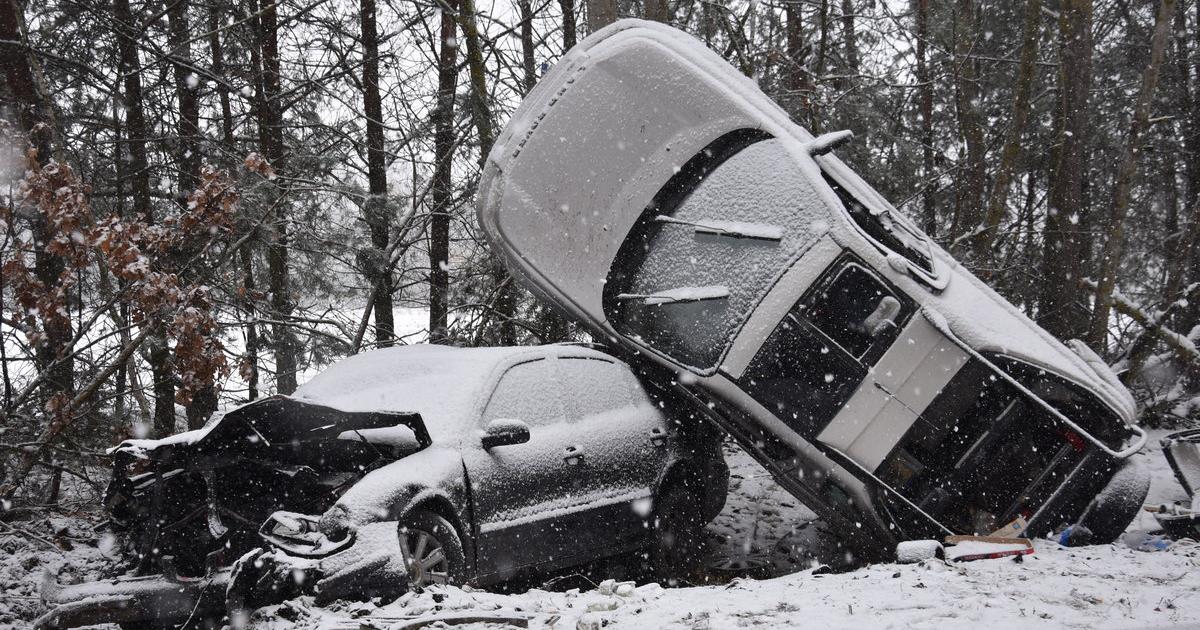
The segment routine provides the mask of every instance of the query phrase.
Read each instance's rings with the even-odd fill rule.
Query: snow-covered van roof
[[[929,269],[893,265],[877,242],[852,222],[833,188],[823,183],[824,174],[908,231],[919,231],[859,176],[832,154],[809,156],[814,139],[748,79],[690,35],[656,23],[624,19],[590,36],[564,56],[518,109],[491,151],[479,194],[479,220],[492,242],[525,284],[583,321],[603,322],[602,334],[616,334],[603,308],[604,287],[624,239],[674,174],[718,139],[746,129],[771,137],[792,159],[780,161],[781,169],[792,169],[808,181],[793,202],[807,207],[803,220],[791,219],[778,227],[811,231],[811,235],[784,234],[781,243],[799,256],[814,238],[826,236],[859,255],[928,309],[939,313],[954,334],[980,352],[997,352],[1034,365],[1089,388],[1128,423],[1135,416],[1132,398],[1106,366],[1061,344],[931,243],[928,247]],[[740,322],[730,322],[728,335],[731,340]],[[724,284],[733,294],[743,288]]]

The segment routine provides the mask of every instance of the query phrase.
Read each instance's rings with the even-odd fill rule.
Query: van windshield
[[[827,229],[832,217],[811,182],[799,172],[792,157],[780,142],[758,131],[741,131],[723,137],[687,162],[647,208],[624,242],[608,275],[604,295],[604,312],[617,329],[684,364],[700,369],[714,368],[744,320],[788,266]]]
[[[826,182],[838,196],[851,218],[859,228],[885,249],[899,254],[922,270],[932,275],[934,271],[931,248],[928,238],[904,218],[888,208],[874,208],[857,197],[822,164],[822,174]]]

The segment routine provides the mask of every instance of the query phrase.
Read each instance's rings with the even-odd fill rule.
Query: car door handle
[[[564,449],[563,456],[563,461],[568,464],[573,466],[581,464],[584,458],[584,452],[582,448],[577,446],[569,446]]]
[[[650,432],[650,440],[652,445],[656,447],[665,447],[667,443],[667,434],[665,430],[656,426]]]

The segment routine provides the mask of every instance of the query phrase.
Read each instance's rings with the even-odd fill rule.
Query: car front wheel
[[[462,542],[453,526],[444,518],[427,510],[415,510],[400,522],[398,534],[402,558],[407,571],[408,587],[416,592],[433,584],[460,584],[464,582],[466,563]]]

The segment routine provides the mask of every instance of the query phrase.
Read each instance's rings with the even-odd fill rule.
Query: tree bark
[[[1114,185],[1113,200],[1104,227],[1108,235],[1098,261],[1098,274],[1094,309],[1086,340],[1093,348],[1103,349],[1106,341],[1112,304],[1112,298],[1123,253],[1125,228],[1133,187],[1137,176],[1144,136],[1147,129],[1158,79],[1174,13],[1176,0],[1162,0],[1157,12],[1151,44],[1151,57],[1144,72],[1128,135]]]
[[[219,78],[224,79],[225,71],[224,53],[221,36],[223,24],[221,16],[221,10],[217,3],[213,2],[209,7],[208,19],[209,43],[212,73]],[[221,114],[222,139],[228,151],[236,151],[232,106],[228,90],[218,88],[217,92]]]
[[[951,224],[951,247],[957,254],[965,251],[965,237],[983,222],[983,200],[986,178],[986,150],[982,116],[979,111],[979,92],[977,64],[973,57],[978,31],[978,18],[975,0],[958,0],[956,8],[954,45],[955,59],[954,89],[955,93],[955,106],[960,134],[966,147],[966,156],[958,171],[954,211]]]
[[[142,85],[142,73],[137,46],[140,20],[132,14],[128,0],[114,0],[113,9],[123,81],[126,118],[127,145],[131,178],[132,208],[134,216],[151,225],[156,220],[150,198],[150,171],[147,148],[150,129],[146,119]],[[175,379],[166,332],[158,328],[147,342],[148,351],[146,357],[151,369],[150,389],[155,393],[152,421],[153,434],[157,437],[164,437],[175,432]]]
[[[1161,173],[1165,186],[1170,192],[1166,229],[1167,235],[1164,242],[1166,254],[1163,302],[1171,302],[1182,289],[1190,260],[1192,228],[1188,212],[1194,204],[1192,173],[1197,170],[1196,160],[1200,158],[1195,152],[1193,145],[1199,139],[1189,134],[1189,120],[1185,118],[1174,124],[1180,133],[1179,151],[1160,156],[1162,162]],[[1180,112],[1191,112],[1193,107],[1193,96],[1190,87],[1191,65],[1188,36],[1186,3],[1177,3],[1174,26],[1174,63],[1170,73],[1164,76],[1170,83],[1165,86],[1172,94],[1172,103]],[[1178,175],[1181,169],[1185,176],[1182,195],[1177,184]]]
[[[179,165],[178,193],[181,203],[197,186],[201,164],[199,118],[200,114],[198,93],[199,79],[190,68],[191,52],[188,11],[190,4],[189,0],[166,0],[169,26],[169,40],[172,56],[179,61],[173,64],[176,94],[179,108],[177,161]]]
[[[537,81],[532,21],[533,13],[530,0],[517,0],[521,19],[520,28],[520,37],[522,54],[523,90],[526,95],[533,87]]]
[[[23,6],[16,0],[0,0],[0,39],[4,42],[0,49],[0,65],[15,107],[17,121],[37,155],[37,161],[44,168],[52,158],[62,159],[56,138],[58,129],[51,96],[47,88],[39,61],[28,45]],[[35,358],[39,371],[46,374],[45,391],[47,400],[57,397],[62,404],[71,397],[75,388],[75,365],[72,345],[74,336],[68,306],[63,316],[43,315],[45,337],[36,345]],[[50,234],[45,217],[39,214],[32,222],[35,274],[39,282],[46,288],[56,286],[66,267],[63,257],[49,251]],[[51,477],[46,497],[49,503],[57,502],[61,471],[56,469]],[[50,426],[67,422],[70,409],[60,410],[51,417]],[[29,468],[21,470],[19,461],[16,476],[24,477]],[[4,499],[10,498],[11,493],[5,492]]]
[[[576,8],[575,0],[558,0],[562,14],[563,42],[563,51],[568,51],[576,45],[577,39]]]
[[[457,50],[455,17],[450,9],[442,13],[439,37],[438,82],[438,104],[434,114],[434,142],[435,166],[431,184],[432,209],[429,227],[429,247],[430,273],[429,282],[430,304],[430,340],[435,343],[447,341],[449,279],[448,270],[450,210],[452,199],[452,168],[455,139],[454,114],[457,79]]]
[[[297,388],[298,344],[288,321],[294,309],[289,276],[289,215],[285,201],[277,199],[274,219],[266,224],[268,232],[267,254],[268,272],[268,286],[273,319],[272,330],[272,348],[275,361],[276,389],[279,394],[291,394]],[[278,173],[285,172],[285,155],[283,141],[280,64],[278,48],[278,19],[277,6],[274,0],[264,0],[261,9],[253,5],[256,15],[257,54],[260,65],[257,69],[256,114],[259,130],[259,140],[263,155]]]
[[[811,127],[816,116],[813,106],[811,72],[808,66],[811,55],[811,46],[806,45],[804,33],[802,5],[800,0],[787,0],[784,5],[786,22],[786,36],[787,58],[785,74],[785,87],[787,91],[786,103],[790,114],[805,127]]]
[[[933,112],[934,92],[928,57],[929,40],[931,36],[929,25],[929,0],[917,0],[916,11],[917,32],[916,55],[916,74],[919,85],[919,99],[922,153],[922,171],[925,183],[922,193],[922,222],[924,231],[931,237],[936,235],[937,227],[937,217],[935,203],[936,187],[933,140]]]
[[[242,275],[241,294],[241,306],[246,320],[243,327],[245,348],[242,364],[239,371],[247,386],[247,401],[255,401],[259,395],[259,366],[258,355],[260,343],[255,304],[257,290],[254,273],[254,238],[249,238],[241,245],[239,253]],[[221,38],[222,24],[220,7],[214,2],[209,8],[209,43],[213,74],[224,79],[225,69],[224,52]],[[236,154],[237,150],[231,101],[227,90],[219,89],[218,93],[221,112],[222,140],[227,150]]]
[[[1058,102],[1056,106],[1056,150],[1053,162],[1047,212],[1043,230],[1042,280],[1037,320],[1040,325],[1060,339],[1080,337],[1087,328],[1088,310],[1079,282],[1085,266],[1087,250],[1083,226],[1086,222],[1085,185],[1089,128],[1089,94],[1092,81],[1093,42],[1091,34],[1093,9],[1092,0],[1062,0],[1059,15],[1059,41]]]
[[[616,21],[618,13],[618,7],[617,0],[586,0],[587,18],[587,25],[589,34],[595,32]]]
[[[381,347],[391,346],[394,340],[393,285],[390,268],[383,253],[388,250],[391,225],[390,207],[387,201],[387,187],[384,128],[382,122],[382,104],[379,83],[379,40],[376,23],[376,0],[362,0],[360,9],[361,21],[361,36],[364,48],[362,89],[363,89],[367,150],[368,180],[368,197],[364,205],[364,215],[370,231],[372,247],[378,253],[371,278],[377,286],[374,303],[375,331],[376,344]]]
[[[984,224],[974,240],[973,246],[975,262],[989,272],[993,265],[992,249],[1001,223],[1006,213],[1008,197],[1018,158],[1021,152],[1023,132],[1030,112],[1030,97],[1034,77],[1040,29],[1041,0],[1027,0],[1025,8],[1020,57],[1015,81],[1011,118],[994,179],[992,191],[987,202]]]
[[[843,47],[846,65],[845,72],[850,75],[859,71],[859,54],[857,42],[856,19],[854,0],[842,0],[841,8],[842,18]]]
[[[671,20],[670,8],[670,4],[669,0],[643,0],[644,4],[644,13],[646,19],[658,22],[665,24],[669,24]]]
[[[479,143],[479,167],[483,169],[494,142],[494,133],[490,107],[487,100],[486,73],[482,52],[481,40],[477,26],[474,0],[459,0],[461,8],[459,16],[461,29],[466,43],[468,72],[471,84],[472,118],[477,131]],[[491,271],[496,289],[495,312],[498,321],[499,339],[500,345],[515,345],[517,340],[514,320],[516,313],[516,293],[507,272],[497,259],[493,259]]]

